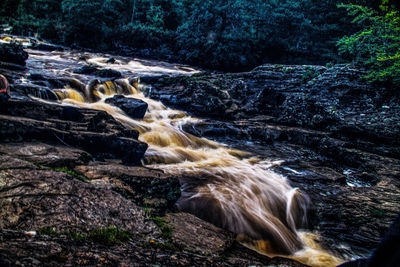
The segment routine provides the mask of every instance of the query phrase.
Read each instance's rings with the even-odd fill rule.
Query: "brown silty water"
[[[92,104],[84,100],[91,98],[73,89],[57,90],[57,94],[63,104],[104,110],[128,127],[138,130],[140,134],[139,139],[150,146],[144,157],[146,164],[163,170],[168,173],[181,177],[181,197],[176,204],[179,210],[191,213],[216,225],[238,234],[238,241],[249,247],[268,255],[285,255],[314,266],[335,266],[342,261],[319,247],[313,234],[299,231],[307,222],[308,198],[296,188],[292,188],[284,177],[270,170],[271,167],[279,163],[252,157],[246,152],[232,149],[221,144],[185,133],[182,129],[182,125],[199,121],[183,112],[167,108],[160,102],[147,98],[140,92],[138,84],[132,84],[126,78],[116,82],[106,81],[85,92],[94,94],[100,100]],[[143,120],[134,120],[125,115],[119,108],[107,104],[103,101],[112,95],[124,92],[131,92],[126,96],[141,99],[149,104],[148,110]]]
[[[222,144],[188,134],[182,130],[182,125],[200,121],[183,112],[165,107],[162,103],[145,97],[141,90],[141,86],[133,80],[121,79],[110,81],[97,81],[94,85],[91,76],[75,74],[71,70],[86,64],[78,60],[79,53],[70,51],[58,52],[46,52],[29,49],[28,69],[52,77],[64,77],[73,78],[80,82],[79,88],[69,87],[53,90],[62,105],[69,105],[106,111],[123,124],[140,132],[139,140],[147,143],[149,147],[145,155],[145,163],[168,173],[181,177],[181,196],[176,205],[182,211],[189,212],[216,225],[238,234],[238,241],[259,252],[270,256],[281,255],[295,259],[312,266],[336,266],[343,261],[324,250],[316,242],[318,235],[298,230],[306,227],[309,199],[296,188],[292,188],[284,177],[272,171],[272,167],[281,163],[253,157],[247,152],[232,149]],[[124,75],[129,76],[134,71],[139,74],[146,75],[153,73],[174,75],[183,73],[167,62],[159,66],[153,62],[140,61],[117,58],[116,64],[112,64],[112,68],[118,70]],[[129,97],[141,99],[149,104],[148,110],[143,120],[135,120],[130,118],[120,109],[105,103],[105,99],[116,94],[123,94]],[[91,54],[88,61],[101,66],[107,58]],[[30,81],[22,79],[19,83],[28,83]],[[190,70],[185,74],[191,74],[197,71]]]

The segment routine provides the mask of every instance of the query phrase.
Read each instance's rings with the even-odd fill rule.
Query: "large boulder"
[[[162,216],[167,211],[175,211],[174,205],[180,196],[180,184],[178,178],[169,175],[160,170],[141,167],[127,166],[112,162],[106,162],[101,164],[80,165],[75,167],[75,171],[82,174],[93,182],[110,184],[113,189],[121,194],[126,196],[140,206],[145,207],[147,212],[153,215]]]
[[[129,98],[125,97],[122,95],[116,95],[116,96],[106,99],[105,102],[109,104],[113,105],[119,108],[125,112],[126,114],[132,118],[137,119],[143,119],[148,107],[147,103],[139,99],[133,98]]]
[[[26,167],[21,169],[18,164],[18,170],[11,166],[0,171],[1,180],[0,189],[0,228],[5,229],[11,229],[27,231],[38,231],[44,228],[51,228],[56,232],[86,232],[111,226],[115,226],[128,231],[132,234],[151,234],[157,232],[157,228],[152,221],[148,218],[143,210],[130,201],[125,199],[120,195],[108,189],[95,187],[96,185],[83,182],[76,178],[74,173],[65,169],[50,170],[40,167]]]
[[[167,214],[164,218],[167,223],[173,229],[171,235],[172,241],[176,246],[184,248],[186,250],[205,255],[215,255],[221,254],[231,247],[235,240],[235,234],[217,227],[196,217],[193,215],[186,213],[173,213],[171,214]]]
[[[24,66],[26,65],[26,61],[28,58],[28,53],[24,51],[22,46],[14,43],[9,43],[11,44],[0,44],[0,61],[11,63]]]

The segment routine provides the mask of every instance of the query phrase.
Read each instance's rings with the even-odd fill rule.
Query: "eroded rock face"
[[[45,227],[51,227],[60,232],[76,231],[81,232],[87,232],[94,229],[115,226],[135,234],[149,234],[155,230],[155,226],[152,221],[147,218],[144,212],[131,202],[124,199],[118,194],[108,190],[97,189],[92,185],[84,183],[65,173],[46,170],[8,170],[1,171],[2,183],[2,190],[0,194],[1,214],[0,226],[4,229],[12,229],[29,231],[41,229]]]
[[[2,43],[1,45],[0,43],[0,61],[3,62],[15,64],[22,66],[26,66],[26,61],[28,58],[28,53],[23,50],[22,46],[15,44],[6,44]]]
[[[208,255],[204,256],[185,251],[175,251],[159,248],[155,245],[142,245],[132,242],[123,246],[119,246],[107,247],[87,241],[80,241],[64,237],[46,236],[39,236],[31,237],[20,232],[5,230],[0,230],[0,239],[5,242],[0,242],[0,263],[5,266],[14,265],[44,265],[49,266],[72,265],[103,265],[122,266],[151,265],[176,266],[264,266],[270,263],[274,266],[286,266],[301,267],[306,266],[289,259],[277,258],[272,259],[258,254],[242,247],[235,248],[224,257]]]
[[[0,228],[5,229],[10,229],[28,231],[38,231],[43,228],[50,227],[57,232],[87,232],[95,229],[116,226],[133,234],[153,234],[157,232],[156,227],[143,211],[132,202],[125,199],[120,195],[107,188],[100,188],[82,181],[65,167],[61,170],[57,169],[51,170],[41,166],[41,164],[56,167],[69,164],[73,166],[78,163],[87,162],[87,154],[83,151],[62,147],[55,147],[43,144],[20,144],[19,149],[16,144],[0,144],[0,151],[0,214]]]
[[[226,74],[204,73],[186,77],[141,79],[152,86],[150,96],[167,104],[207,118],[195,124],[182,126],[184,130],[197,136],[208,137],[251,152],[256,156],[279,162],[273,169],[287,177],[291,185],[299,188],[311,198],[313,204],[310,208],[309,221],[309,228],[318,230],[326,240],[322,243],[346,243],[354,253],[368,255],[377,244],[392,221],[400,211],[399,201],[400,135],[399,129],[400,121],[400,97],[393,90],[369,84],[362,78],[367,72],[350,66],[339,65],[329,68],[314,66],[293,66],[263,65],[248,73]],[[338,253],[349,256],[349,252],[339,248]],[[222,101],[228,105],[222,105]]]
[[[61,146],[53,146],[42,143],[9,143],[9,144],[0,144],[0,154],[4,157],[14,158],[13,163],[9,163],[6,159],[3,160],[0,168],[5,169],[9,166],[9,168],[14,168],[19,165],[16,161],[20,161],[25,164],[29,162],[38,165],[51,167],[55,168],[60,167],[67,167],[71,168],[79,164],[88,163],[91,157],[87,152],[77,149]]]
[[[27,101],[10,100],[0,106],[0,139],[6,141],[33,140],[33,139],[81,148],[94,155],[100,157],[118,158],[130,163],[139,164],[147,148],[147,144],[137,141],[138,135],[136,131],[127,129],[105,112],[93,110],[78,109],[78,108]]]
[[[168,105],[180,108],[199,116],[221,120],[234,119],[252,119],[261,115],[270,116],[269,121],[277,124],[310,128],[317,130],[330,131],[343,138],[360,139],[370,142],[376,140],[386,144],[400,144],[399,131],[400,118],[399,114],[400,106],[399,97],[391,90],[369,84],[362,77],[366,75],[366,71],[347,66],[339,65],[329,68],[318,66],[303,66],[263,65],[248,73],[220,74],[201,73],[188,77],[167,77],[144,79],[142,81],[152,86],[150,97],[160,100]]]
[[[146,207],[147,211],[155,216],[162,216],[167,211],[174,211],[175,209],[174,205],[180,196],[180,186],[179,181],[176,177],[172,177],[165,174],[160,170],[149,169],[141,167],[132,167],[126,166],[116,163],[105,163],[103,164],[92,164],[88,166],[78,166],[74,169],[93,181],[108,181],[114,184],[113,187],[115,191],[122,193],[137,204],[143,207]]]
[[[125,112],[128,116],[134,119],[143,119],[148,107],[147,103],[139,99],[131,98],[124,97],[123,95],[116,95],[115,97],[109,98],[105,100],[105,103],[110,104],[119,108]]]
[[[193,251],[205,255],[221,254],[222,253],[231,247],[235,239],[235,235],[232,233],[217,227],[198,218],[193,215],[186,213],[171,213],[173,214],[168,214],[164,217],[169,226],[173,228],[171,240],[177,246],[189,251]],[[189,236],[188,233],[192,233]]]

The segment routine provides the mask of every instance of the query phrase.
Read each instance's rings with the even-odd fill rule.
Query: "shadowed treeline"
[[[335,44],[339,38],[356,30],[345,10],[337,8],[338,0],[299,0],[270,1],[256,0],[247,1],[197,0],[192,1],[176,0],[101,0],[90,1],[80,0],[37,0],[33,1],[21,0],[3,0],[0,9],[0,22],[12,24],[14,34],[34,35],[67,45],[104,50],[112,50],[132,55],[175,60],[209,68],[235,71],[249,69],[263,63],[285,63],[298,64],[334,62],[338,61]],[[358,4],[368,4],[366,0],[349,1]]]

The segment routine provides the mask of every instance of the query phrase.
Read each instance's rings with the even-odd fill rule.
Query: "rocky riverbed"
[[[139,134],[104,111],[54,103],[61,94],[53,93],[67,88],[79,91],[95,79],[102,83],[123,77],[140,78],[144,94],[169,106],[186,111],[203,120],[189,121],[181,127],[188,133],[224,143],[230,147],[246,151],[263,162],[263,166],[285,177],[291,186],[300,188],[310,199],[307,230],[316,234],[319,246],[344,259],[369,255],[400,210],[399,178],[400,174],[400,101],[395,92],[389,89],[368,84],[361,77],[366,73],[352,66],[340,65],[331,67],[263,65],[248,73],[228,74],[200,72],[188,67],[72,51],[57,46],[58,51],[50,52],[28,48],[29,58],[25,67],[15,61],[0,63],[0,72],[11,82],[12,100],[0,106],[0,203],[0,261],[6,265],[112,264],[117,265],[133,264],[192,265],[275,265],[303,266],[300,262],[278,257],[266,257],[240,245],[234,234],[177,209],[175,204],[180,198],[182,182],[189,177],[168,174],[161,170],[141,166],[148,145],[139,140]],[[52,51],[51,45],[41,45]],[[124,108],[134,110],[124,102]]]
[[[225,74],[200,73],[189,77],[166,77],[156,78],[146,77],[141,80],[152,85],[151,97],[205,118],[202,122],[184,126],[185,131],[200,136],[205,136],[251,152],[264,157],[282,161],[275,169],[287,177],[292,185],[305,191],[311,198],[313,204],[310,218],[312,229],[354,251],[367,254],[376,246],[387,227],[399,212],[400,142],[400,104],[398,93],[392,89],[369,84],[363,78],[365,71],[346,65],[337,65],[329,68],[320,66],[297,66],[265,65],[247,73]]]

